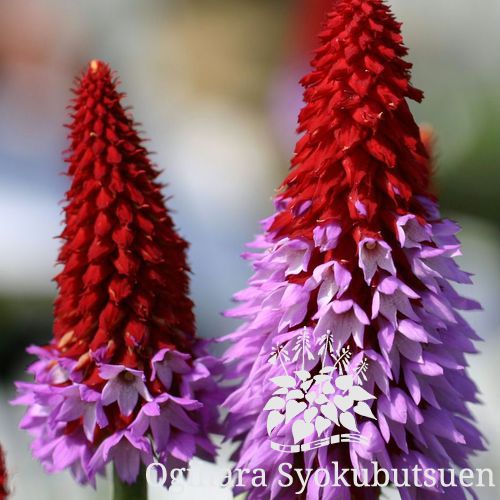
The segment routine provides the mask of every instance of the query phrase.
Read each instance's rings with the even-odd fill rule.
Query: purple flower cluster
[[[283,238],[269,230],[276,216],[263,222],[265,233],[252,245],[262,251],[244,255],[252,264],[255,272],[246,289],[234,296],[241,304],[226,315],[244,319],[244,323],[226,339],[234,342],[225,355],[230,378],[242,381],[225,403],[229,411],[226,426],[228,437],[242,441],[238,453],[237,469],[265,468],[271,489],[244,487],[250,498],[294,498],[294,487],[284,490],[278,484],[280,463],[292,463],[297,466],[331,469],[334,460],[344,467],[373,471],[372,460],[389,470],[418,466],[425,468],[467,467],[470,453],[484,448],[481,436],[472,423],[472,416],[466,404],[477,401],[475,384],[467,377],[465,353],[476,353],[473,343],[477,336],[457,310],[479,309],[477,302],[459,296],[448,282],[470,283],[470,276],[459,269],[454,259],[461,251],[455,234],[459,229],[455,223],[440,218],[438,208],[431,200],[423,198],[419,201],[425,206],[427,223],[423,224],[414,215],[394,216],[397,223],[397,245],[371,238],[360,239],[356,261],[344,262],[333,259],[316,266],[317,257],[337,247],[340,226],[335,223],[317,225],[313,240]],[[336,407],[345,403],[355,419],[349,418],[361,438],[346,445],[333,445],[296,454],[273,450],[270,441],[285,444],[306,444],[339,433],[338,422],[325,430],[324,420],[337,396]],[[355,354],[344,368],[351,374],[366,359],[364,389],[377,397],[368,398],[362,414],[349,409],[352,404],[334,384],[337,376],[331,368],[346,347]],[[319,396],[287,395],[286,409],[277,397],[283,390],[276,391],[276,379],[287,385],[289,380],[278,377],[294,376],[307,385],[307,374],[331,373],[329,389]],[[340,487],[319,492],[313,481],[309,483],[306,498],[351,498],[351,492]],[[396,268],[396,253],[400,262],[407,260],[419,290],[400,278]],[[299,440],[294,432],[298,404],[311,408],[313,403],[317,406],[299,429]],[[457,488],[441,490],[437,486],[434,491],[441,498],[464,498],[464,493]],[[354,285],[354,275],[370,286],[369,311],[364,292]],[[402,498],[409,499],[425,493],[402,488]],[[308,348],[298,352],[297,346],[303,336],[308,337]],[[325,385],[325,376],[318,374],[316,385]],[[332,344],[329,352],[323,347],[326,336]],[[284,201],[277,199],[278,215],[283,209]],[[270,426],[269,409],[274,411]],[[314,427],[312,418],[319,414]],[[426,491],[427,499],[433,491]]]
[[[37,347],[30,347],[29,352],[41,358],[27,370],[34,375],[34,382],[18,382],[16,386],[21,395],[12,403],[29,407],[20,425],[34,437],[32,448],[33,455],[40,460],[46,471],[51,473],[69,469],[79,482],[94,484],[96,474],[103,473],[108,463],[113,462],[119,476],[124,482],[133,483],[137,479],[141,462],[146,465],[158,461],[169,467],[184,467],[195,454],[212,461],[217,451],[207,434],[215,431],[218,415],[216,404],[222,400],[221,390],[214,380],[221,375],[221,362],[205,353],[201,340],[194,359],[190,355],[166,347],[154,355],[148,370],[131,369],[121,365],[106,364],[95,355],[99,378],[105,382],[102,388],[82,384],[76,361],[61,357],[57,352]]]

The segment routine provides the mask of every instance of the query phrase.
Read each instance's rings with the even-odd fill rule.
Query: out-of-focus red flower
[[[308,60],[311,52],[316,46],[318,28],[326,18],[328,11],[334,0],[299,0],[292,18],[290,41],[289,47],[297,53],[293,54],[298,58]]]
[[[0,500],[5,500],[8,496],[8,489],[7,485],[8,479],[3,450],[0,446]]]

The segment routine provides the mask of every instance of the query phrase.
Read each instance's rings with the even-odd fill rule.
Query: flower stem
[[[148,497],[147,492],[147,485],[145,471],[142,465],[137,480],[134,484],[128,484],[122,481],[114,468],[113,473],[113,500],[147,500]]]

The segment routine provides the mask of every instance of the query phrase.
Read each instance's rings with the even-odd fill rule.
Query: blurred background
[[[301,89],[297,82],[306,71],[328,0],[0,0],[0,441],[5,445],[14,499],[107,499],[109,485],[101,481],[98,492],[76,486],[66,474],[48,477],[30,457],[28,436],[16,429],[22,410],[9,406],[13,380],[21,376],[29,360],[23,349],[30,343],[46,343],[51,335],[51,303],[56,292],[52,279],[61,227],[60,201],[67,187],[61,153],[66,146],[64,125],[72,81],[90,59],[102,58],[117,70],[134,111],[151,141],[149,145],[168,185],[166,189],[179,231],[191,244],[192,286],[200,334],[209,338],[229,332],[234,325],[219,314],[230,305],[231,294],[242,288],[251,271],[238,256],[259,228],[257,221],[272,212],[271,197],[287,171],[294,144],[296,116],[301,104]],[[467,317],[485,340],[481,355],[471,359],[471,372],[481,389],[485,406],[474,409],[491,450],[475,459],[475,466],[493,468],[500,482],[500,433],[497,422],[500,409],[498,388],[500,343],[500,309],[498,305],[500,274],[500,56],[500,0],[391,1],[414,63],[414,84],[426,91],[426,101],[414,108],[418,122],[431,124],[437,135],[438,168],[436,182],[444,214],[461,222],[464,251],[461,266],[475,274],[475,286],[462,292],[481,301],[485,310]],[[205,485],[190,484],[167,494],[153,487],[152,498],[230,499],[230,494]],[[215,478],[228,463],[226,449],[218,466],[206,469]],[[499,499],[498,491],[478,491],[480,499]]]

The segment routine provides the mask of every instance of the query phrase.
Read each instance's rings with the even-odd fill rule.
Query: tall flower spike
[[[280,487],[279,465],[327,470],[334,477],[334,467],[357,470],[347,486],[320,488],[326,473],[308,483],[304,498],[375,498],[382,493],[375,488],[363,488],[364,468],[373,474],[373,461],[388,470],[465,467],[474,451],[484,447],[466,403],[476,401],[476,389],[466,372],[465,353],[476,353],[473,341],[479,339],[458,311],[480,308],[476,302],[460,297],[448,282],[470,283],[469,275],[459,270],[453,258],[460,253],[456,223],[441,219],[436,201],[428,192],[431,163],[406,100],[420,101],[424,95],[409,84],[411,65],[402,59],[406,54],[398,24],[382,0],[340,0],[335,2],[320,36],[321,44],[312,62],[313,71],[303,79],[305,106],[299,115],[299,131],[303,134],[297,145],[292,168],[275,200],[276,214],[263,222],[264,232],[252,246],[264,250],[246,255],[255,271],[247,289],[234,296],[241,305],[226,314],[245,320],[241,327],[226,339],[233,341],[225,356],[230,376],[240,383],[224,404],[228,409],[226,435],[241,442],[237,455],[239,469],[265,468],[270,490],[251,486],[249,476],[239,490],[248,491],[248,498],[296,498],[298,480],[289,488]],[[421,472],[416,485],[400,490],[402,498],[433,498],[442,488],[418,489],[423,483]],[[465,498],[461,488],[449,488],[439,498]],[[293,356],[302,345],[307,355]],[[353,486],[356,477],[361,486]]]
[[[54,339],[45,348],[31,347],[28,351],[40,358],[28,369],[35,379],[33,383],[17,383],[20,396],[14,403],[28,405],[28,410],[20,425],[34,436],[32,451],[49,473],[69,469],[79,482],[95,484],[95,477],[111,461],[123,483],[134,483],[139,473],[141,460],[145,465],[158,460],[169,467],[187,463],[195,454],[211,460],[217,451],[207,436],[217,418],[216,406],[222,399],[216,381],[221,364],[206,354],[204,343],[196,338],[192,303],[188,296],[188,267],[186,263],[186,242],[177,235],[156,179],[159,173],[150,161],[132,120],[121,104],[124,94],[117,92],[117,81],[106,64],[93,60],[76,87],[69,138],[71,143],[67,160],[72,181],[66,197],[65,222],[59,259],[62,270],[56,278],[59,294],[55,303]]]

